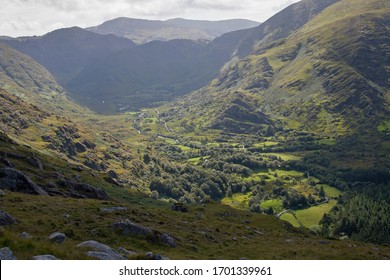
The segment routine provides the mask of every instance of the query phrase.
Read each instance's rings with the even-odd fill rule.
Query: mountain
[[[221,68],[231,60],[242,38],[247,34],[247,30],[242,30],[225,34],[209,43],[186,40],[156,41],[135,47],[122,50],[97,60],[87,66],[73,79],[65,85],[75,99],[92,109],[101,113],[116,113],[121,107],[130,110],[136,110],[143,107],[155,106],[162,102],[172,101],[176,98],[206,85],[217,76]]]
[[[27,146],[38,153],[42,153],[47,156],[61,159],[98,172],[103,171],[118,170],[118,163],[120,167],[132,158],[132,152],[127,144],[122,143],[109,133],[100,131],[99,126],[96,121],[87,121],[96,117],[91,111],[76,104],[67,97],[66,92],[55,80],[53,76],[41,65],[33,59],[4,44],[0,44],[0,115],[1,121],[0,128],[3,133],[15,140],[18,144]],[[116,184],[122,180],[129,182],[127,173],[124,177],[116,174]],[[133,130],[130,134],[136,134]],[[111,152],[116,153],[114,157]]]
[[[48,95],[59,93],[63,91],[49,71],[28,56],[18,51],[3,43],[0,43],[0,85],[3,89],[16,94],[22,94],[27,91],[37,94]]]
[[[138,44],[142,44],[156,40],[166,41],[176,39],[203,40],[211,40],[222,35],[222,34],[242,29],[247,29],[259,25],[259,23],[254,21],[239,19],[216,21],[187,20],[178,18],[164,21],[126,18],[122,17],[105,22],[98,26],[87,28],[87,30],[100,34],[112,34],[130,39]]]
[[[82,70],[84,66],[99,58],[106,56],[116,51],[127,48],[132,48],[135,44],[130,40],[112,35],[101,35],[76,27],[57,30],[49,33],[41,37],[25,37],[9,40],[2,40],[14,48],[28,55],[36,60],[52,73],[61,84],[64,84],[78,74]]]
[[[187,118],[200,127],[218,128],[227,131],[258,131],[267,124],[266,117],[274,121],[270,128],[295,129],[317,133],[333,137],[370,130],[374,134],[379,124],[389,117],[389,39],[389,4],[379,0],[365,1],[324,1],[306,0],[291,6],[267,21],[251,32],[244,41],[253,43],[246,49],[251,49],[252,53],[226,68],[209,86],[184,98],[171,106],[168,119],[180,118],[181,127]],[[296,22],[289,31],[278,28],[274,31],[268,27],[273,25],[282,16],[290,15],[287,25]],[[303,13],[308,23],[301,22]],[[264,37],[264,30],[270,31]]]
[[[280,39],[286,38],[305,24],[324,9],[340,0],[306,1],[304,0],[291,5],[278,13],[259,26],[251,29],[252,30],[242,42],[237,52],[237,53],[241,58],[252,53],[259,45],[263,45],[269,43],[274,42]]]

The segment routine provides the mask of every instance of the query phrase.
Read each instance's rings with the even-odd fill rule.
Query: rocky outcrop
[[[123,222],[118,222],[113,224],[112,226],[115,231],[120,233],[124,235],[138,236],[147,237],[153,237],[155,232],[151,229],[147,227],[145,227],[129,221],[125,221]]]
[[[7,189],[14,192],[18,192],[30,194],[41,195],[48,195],[47,192],[37,185],[27,176],[23,173],[15,169],[6,167],[8,168],[0,168],[0,188]]]
[[[125,207],[118,206],[116,207],[110,207],[104,208],[100,208],[100,211],[104,213],[111,213],[121,211],[125,211],[129,210]]]
[[[57,232],[54,233],[49,236],[49,239],[53,242],[59,243],[63,243],[65,241],[66,237],[67,236],[63,233]]]
[[[41,162],[38,158],[34,157],[32,158],[30,158],[27,160],[30,165],[39,169],[39,170],[43,170],[43,166]]]
[[[5,247],[0,249],[0,260],[15,260],[17,259],[13,253],[10,249],[11,248]]]
[[[38,255],[40,256],[35,256],[31,259],[36,260],[59,260],[58,258],[52,255]]]
[[[126,235],[144,238],[152,242],[157,242],[168,245],[175,249],[176,243],[174,238],[169,235],[165,233],[160,232],[144,226],[139,225],[135,223],[128,221],[118,222],[113,224],[113,228],[116,232],[121,234]]]
[[[169,235],[165,233],[163,233],[160,235],[160,239],[161,243],[166,244],[173,248],[176,248],[176,242],[174,238]]]
[[[0,210],[0,226],[8,226],[14,224],[16,221],[12,216],[5,212]]]
[[[110,247],[106,245],[93,240],[89,240],[81,243],[77,245],[78,248],[82,248],[84,247],[89,248],[94,250],[86,252],[86,255],[90,257],[95,258],[102,260],[126,260],[126,258]]]
[[[66,193],[70,196],[74,198],[87,198],[103,200],[110,200],[110,198],[103,189],[95,187],[85,183],[81,183],[75,182],[65,178],[63,178],[58,183],[61,187],[66,188]]]
[[[29,239],[33,237],[28,233],[26,232],[21,232],[23,233],[19,234],[19,237],[25,239]]]

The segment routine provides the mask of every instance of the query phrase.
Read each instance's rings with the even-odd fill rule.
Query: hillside
[[[211,40],[226,33],[242,29],[252,28],[260,24],[254,21],[237,19],[232,20],[214,21],[189,20],[185,19],[173,19],[164,21],[154,20],[149,20],[126,18],[118,18],[105,22],[98,26],[87,28],[87,30],[100,34],[112,34],[130,39],[138,44],[142,44],[157,40],[166,41],[177,39],[200,40]]]
[[[63,85],[68,81],[75,77],[86,65],[100,58],[122,49],[129,48],[135,45],[132,41],[127,39],[118,37],[113,35],[99,35],[77,27],[71,27],[54,31],[40,37],[24,37],[2,41],[33,58],[51,72],[59,82]]]
[[[225,69],[215,81],[207,87],[172,105],[167,120],[178,117],[182,120],[187,116],[200,127],[216,128],[230,130],[233,126],[229,124],[234,122],[238,125],[255,126],[259,121],[249,119],[239,112],[249,111],[263,114],[274,121],[280,129],[294,129],[311,132],[324,136],[335,137],[356,132],[365,129],[375,133],[377,126],[388,118],[389,110],[389,73],[388,69],[389,37],[388,33],[389,19],[389,5],[379,1],[370,1],[364,4],[353,5],[347,1],[340,1],[321,12],[287,38],[256,43],[253,47],[254,52]],[[315,1],[301,1],[299,5],[307,4]],[[238,98],[245,104],[234,102]],[[365,122],[359,121],[363,115]],[[255,36],[252,41],[258,42]],[[234,109],[230,104],[236,104]],[[347,8],[350,12],[345,14]]]

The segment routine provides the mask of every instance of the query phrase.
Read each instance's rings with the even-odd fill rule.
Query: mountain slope
[[[250,54],[257,49],[259,45],[270,43],[281,39],[286,38],[309,21],[324,9],[341,0],[324,0],[320,1],[314,0],[304,0],[291,5],[278,13],[259,26],[251,29],[252,30],[243,40],[237,52],[237,53],[241,58]]]
[[[250,28],[258,25],[259,23],[253,21],[245,20],[206,21],[179,19],[173,19],[165,21],[136,19],[128,18],[118,18],[105,22],[98,26],[87,28],[87,30],[100,34],[112,34],[130,39],[137,43],[142,44],[156,40],[166,41],[176,39],[203,40],[212,40],[213,38],[221,36],[222,34],[237,30]]]
[[[5,44],[0,43],[0,84],[2,88],[14,93],[23,93],[23,89],[28,89],[36,94],[45,94],[58,93],[62,91],[61,87],[56,82],[53,76],[43,67],[37,63],[36,63],[29,57],[19,52]],[[17,63],[14,63],[16,59]]]
[[[9,40],[5,40],[5,42],[20,51],[32,57],[51,72],[61,84],[64,84],[80,72],[84,66],[98,58],[103,57],[119,50],[131,47],[135,45],[131,40],[110,35],[99,35],[77,27],[56,30],[41,37],[25,37]]]
[[[0,128],[2,132],[14,139],[20,144],[29,146],[33,150],[51,157],[62,159],[80,167],[98,172],[114,172],[117,184],[121,182],[132,185],[129,179],[131,175],[124,172],[123,165],[133,166],[131,149],[128,144],[121,142],[106,131],[102,131],[98,123],[88,120],[95,117],[92,112],[70,101],[62,87],[58,85],[48,71],[31,58],[5,45],[0,45],[0,99],[1,103],[0,110],[1,123]],[[128,131],[128,135],[133,134]]]
[[[185,115],[201,127],[213,127],[225,119],[245,122],[238,113],[234,118],[226,113],[239,94],[253,107],[278,123],[279,128],[309,131],[332,137],[360,131],[367,129],[375,133],[377,125],[388,118],[389,110],[389,12],[389,4],[379,0],[365,1],[354,1],[342,0],[325,9],[286,39],[257,43],[260,37],[250,38],[255,44],[252,48],[255,52],[227,68],[209,87],[193,94],[171,107],[169,118],[173,120],[178,116],[183,121]],[[300,5],[311,3],[322,3],[322,1],[302,1]],[[188,111],[175,109],[185,104]],[[252,125],[256,125],[256,121],[251,121]]]
[[[163,102],[170,101],[179,96],[204,86],[217,76],[222,66],[231,59],[240,41],[247,31],[243,30],[226,34],[208,43],[198,42],[187,40],[174,40],[166,42],[157,41],[117,52],[87,65],[83,71],[66,85],[74,98],[83,104],[98,112],[109,113],[117,112],[122,108],[134,110]]]

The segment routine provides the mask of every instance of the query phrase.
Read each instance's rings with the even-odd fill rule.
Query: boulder
[[[11,225],[17,221],[9,214],[5,212],[0,210],[0,226],[7,226]]]
[[[14,192],[18,192],[30,194],[41,195],[48,195],[47,192],[37,185],[27,176],[23,173],[15,169],[7,167],[8,168],[0,168],[0,188],[7,189]]]
[[[35,256],[31,259],[36,260],[59,260],[58,258],[52,255],[38,255],[40,256]]]
[[[5,196],[7,194],[2,190],[0,188],[0,196]]]
[[[0,249],[0,260],[15,260],[17,259],[13,253],[10,249],[11,248],[5,247]]]
[[[160,239],[161,243],[167,244],[168,245],[172,247],[172,248],[176,248],[176,243],[174,238],[169,235],[165,233],[163,233],[160,235]]]
[[[113,179],[117,179],[118,177],[117,173],[115,171],[111,170],[108,172],[109,177]]]
[[[118,222],[113,224],[112,226],[115,231],[121,234],[125,235],[143,237],[150,241],[155,242],[159,242],[168,245],[175,249],[176,245],[175,239],[166,233],[161,233],[150,228],[143,226],[137,224],[129,221],[121,221],[123,222]]]
[[[153,237],[154,233],[152,229],[137,224],[129,221],[126,221],[122,222],[118,222],[113,224],[112,226],[114,230],[121,233],[121,234],[128,235],[136,236]]]
[[[21,232],[23,233],[19,234],[19,237],[24,239],[28,239],[32,237],[31,235],[26,232]]]
[[[80,153],[86,152],[87,149],[85,145],[79,142],[76,142],[75,145],[76,150],[79,154]]]
[[[110,200],[110,198],[103,189],[99,188],[97,188],[88,184],[75,182],[65,178],[61,178],[58,182],[58,185],[68,190],[67,194],[72,197],[77,198],[87,198],[103,200]]]
[[[14,166],[8,159],[4,158],[0,158],[0,163],[1,163],[6,166],[9,167],[14,167]]]
[[[32,158],[30,158],[27,160],[30,165],[39,169],[39,170],[43,170],[43,166],[41,162],[38,158],[34,157]]]
[[[57,232],[54,233],[49,236],[49,238],[50,240],[57,243],[63,243],[65,241],[66,237],[67,236],[63,233]]]
[[[76,246],[79,247],[84,247],[93,249],[95,251],[88,251],[86,254],[91,257],[97,258],[103,260],[123,260],[127,259],[125,258],[120,254],[116,251],[110,247],[106,245],[93,240],[89,240],[81,243]]]
[[[160,254],[155,254],[152,252],[148,252],[145,254],[145,258],[149,260],[168,260],[170,259],[163,256]]]
[[[117,250],[119,253],[125,256],[130,256],[137,255],[137,253],[133,251],[126,250],[125,248],[121,247],[120,246]]]
[[[100,211],[106,213],[111,213],[121,211],[125,211],[129,210],[125,207],[123,207],[117,206],[119,207],[114,207],[100,208]]]

